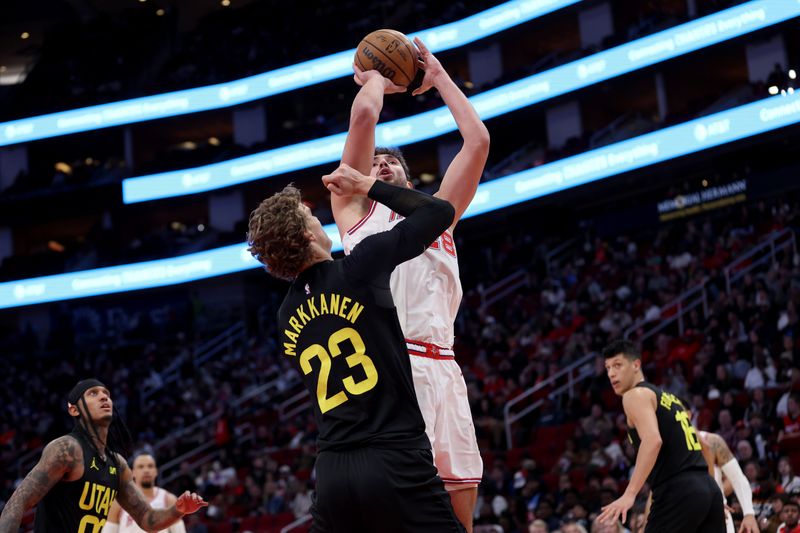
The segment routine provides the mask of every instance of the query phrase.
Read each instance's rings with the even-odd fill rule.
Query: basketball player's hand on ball
[[[621,497],[610,504],[602,508],[602,513],[598,516],[598,520],[603,523],[614,523],[621,518],[623,525],[627,518],[627,513],[633,505],[635,501],[635,495],[628,495],[628,493],[624,493]]]
[[[383,85],[384,94],[390,94],[406,92],[407,88],[402,86],[397,85],[388,78],[385,77],[376,70],[363,70],[355,63],[353,64],[354,76],[354,80],[357,85],[362,86],[372,79],[379,79]]]
[[[420,86],[411,93],[416,96],[424,93],[436,85],[437,80],[443,76],[447,77],[447,74],[439,61],[430,51],[419,37],[415,37],[414,41],[420,52],[419,67],[426,72]]]
[[[322,177],[322,181],[327,189],[338,196],[366,195],[376,180],[375,178],[362,174],[348,165],[343,163],[332,173]]]
[[[208,505],[208,503],[204,501],[202,497],[193,492],[185,491],[177,500],[175,504],[176,509],[183,514],[191,514]]]

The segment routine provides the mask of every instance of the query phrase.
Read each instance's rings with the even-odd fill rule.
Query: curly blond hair
[[[290,184],[281,191],[262,201],[250,215],[247,236],[248,250],[258,261],[264,264],[270,274],[280,279],[291,280],[297,277],[303,267],[311,257],[310,241],[307,235],[307,227],[306,218],[299,208],[301,204],[301,192]]]

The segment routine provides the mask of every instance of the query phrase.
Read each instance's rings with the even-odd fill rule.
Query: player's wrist
[[[450,77],[446,71],[441,67],[440,67],[431,74],[431,79],[432,83],[435,88],[439,89],[443,86],[449,84],[454,84],[453,80]]]

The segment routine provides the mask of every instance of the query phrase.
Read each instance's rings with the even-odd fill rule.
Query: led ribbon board
[[[470,99],[483,120],[488,119],[618,76],[783,22],[800,15],[800,0],[755,0],[561,66],[477,95]],[[203,192],[336,161],[341,157],[346,133],[342,133],[200,167],[131,178],[123,180],[123,202],[133,203]],[[421,114],[381,124],[376,131],[376,142],[380,145],[400,146],[436,137],[456,130],[456,124],[446,106]]]
[[[19,143],[91,130],[228,107],[264,98],[352,74],[352,66],[355,48],[338,53],[231,82],[128,100],[0,123],[0,146]],[[576,3],[583,0],[513,0],[456,22],[409,34],[410,39],[418,35],[434,53],[459,47]]]
[[[800,122],[800,91],[788,96],[776,96],[701,118],[517,173],[480,185],[473,201],[463,216],[471,217],[657,163],[777,129]],[[10,282],[0,283],[0,309],[68,299],[172,285],[259,267],[242,244],[172,258]],[[334,252],[342,249],[335,225],[323,227],[334,243]]]

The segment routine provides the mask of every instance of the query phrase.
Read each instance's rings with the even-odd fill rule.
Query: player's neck
[[[147,488],[140,486],[138,486],[138,487],[147,500],[153,500],[155,497],[156,488],[157,487],[153,486]]]
[[[332,260],[332,255],[330,251],[324,249],[320,246],[315,243],[312,243],[312,252],[311,257],[309,261],[303,270],[305,270],[318,263]]]
[[[97,434],[92,431],[89,436],[97,451],[102,457],[105,461],[107,454],[107,450],[106,446],[108,434],[108,427],[95,427]]]

